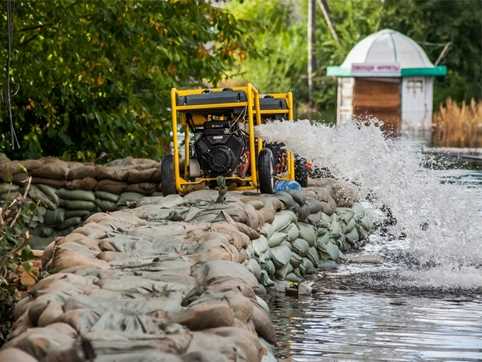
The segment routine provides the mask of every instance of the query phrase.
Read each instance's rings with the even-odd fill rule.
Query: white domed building
[[[328,67],[327,74],[338,78],[337,106],[337,124],[349,121],[354,117],[376,117],[384,122],[385,129],[392,134],[409,133],[423,134],[426,139],[430,139],[432,123],[433,93],[433,77],[446,75],[446,67],[433,65],[422,48],[414,41],[408,37],[394,30],[386,29],[370,35],[355,45],[341,65],[336,67]]]

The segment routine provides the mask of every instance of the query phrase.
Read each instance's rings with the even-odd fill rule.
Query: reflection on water
[[[461,297],[427,297],[410,295],[374,293],[332,290],[328,293],[316,293],[312,298],[296,299],[283,296],[272,299],[272,314],[277,326],[279,342],[278,351],[280,357],[292,356],[294,361],[360,360],[365,361],[389,360],[408,361],[444,360],[459,361],[482,361],[482,299],[475,297],[468,299]]]

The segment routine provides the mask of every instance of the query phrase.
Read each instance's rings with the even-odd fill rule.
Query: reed
[[[449,98],[440,107],[438,112],[433,117],[432,145],[440,147],[460,147],[473,148],[482,147],[482,100],[476,102],[473,98],[468,104],[464,102],[460,105]]]

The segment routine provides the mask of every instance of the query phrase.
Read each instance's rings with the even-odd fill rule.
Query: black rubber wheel
[[[303,187],[307,187],[308,185],[308,170],[306,166],[307,163],[305,159],[300,157],[296,157],[295,166],[295,180]]]
[[[274,193],[274,186],[273,163],[273,155],[271,149],[265,148],[259,153],[258,158],[258,165],[257,163],[258,173],[259,185],[261,193],[265,193],[270,194]]]
[[[162,192],[164,196],[177,193],[175,180],[174,165],[174,160],[173,155],[167,155],[162,158],[161,169],[161,180]]]

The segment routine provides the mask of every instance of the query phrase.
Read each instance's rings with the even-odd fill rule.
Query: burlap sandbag
[[[157,186],[158,185],[154,183],[144,182],[143,183],[129,184],[126,189],[126,191],[150,195],[156,191]]]
[[[46,327],[34,328],[28,330],[19,336],[9,341],[5,345],[5,347],[13,347],[21,349],[30,354],[36,358],[41,359],[47,356],[51,352],[69,349],[73,345],[76,332],[72,327],[64,323],[53,323]]]
[[[107,179],[117,181],[123,181],[127,180],[128,168],[124,167],[119,167],[121,166],[115,167],[101,166],[97,165],[96,168],[96,179],[99,180]]]
[[[102,180],[97,183],[96,190],[106,191],[111,193],[118,194],[122,193],[126,188],[127,184],[123,182],[116,181],[110,180]]]
[[[68,170],[68,166],[66,162],[57,159],[53,160],[47,162],[40,167],[31,170],[30,173],[32,176],[50,179],[61,180],[65,180],[67,175]]]
[[[134,170],[129,170],[127,176],[127,182],[130,184],[134,184],[148,182],[152,182],[154,173],[157,171],[157,166],[156,168],[152,168],[143,170],[139,170],[133,169]]]
[[[65,187],[66,183],[66,181],[64,180],[59,180],[46,178],[40,177],[32,177],[32,184],[42,184],[47,185],[54,188],[58,189],[59,188]]]
[[[96,188],[97,184],[97,180],[91,177],[86,177],[84,178],[71,180],[66,182],[66,187],[69,189],[73,190],[77,189],[84,190],[93,190]]]
[[[37,359],[33,357],[29,354],[18,348],[6,348],[2,350],[0,350],[0,361],[5,362],[38,362],[38,359]]]
[[[24,179],[29,176],[27,170],[19,161],[6,161],[0,163],[0,180],[7,182],[11,182],[15,180],[15,176],[18,175],[16,182],[21,180],[19,179]]]
[[[93,164],[83,164],[85,165],[75,166],[77,165],[72,165],[73,167],[69,169],[67,175],[66,175],[68,180],[72,180],[86,178],[95,178],[96,176],[96,166]]]
[[[229,304],[225,301],[218,301],[214,300],[211,301],[195,305],[179,312],[169,314],[169,320],[175,323],[178,323],[186,326],[192,330],[201,330],[225,326],[232,326],[234,322],[234,314]]]

